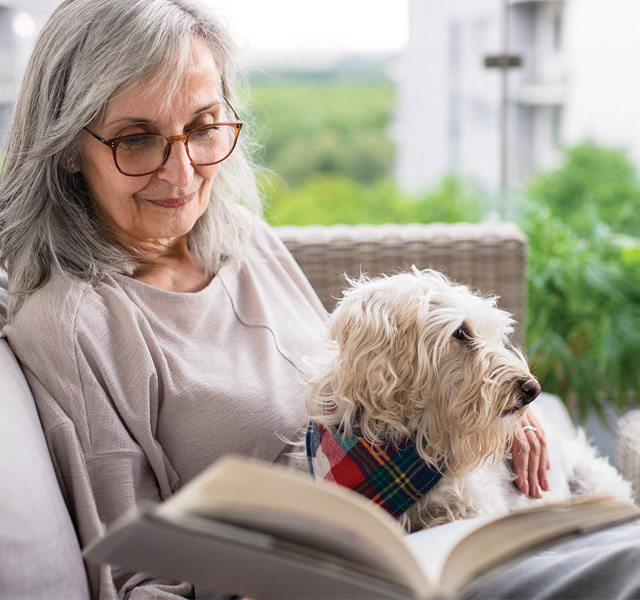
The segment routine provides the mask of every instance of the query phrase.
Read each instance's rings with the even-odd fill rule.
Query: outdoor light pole
[[[504,203],[508,189],[509,178],[508,171],[509,167],[508,120],[508,73],[510,68],[521,66],[522,62],[521,56],[509,54],[509,0],[501,0],[501,54],[485,56],[484,63],[486,68],[501,68],[501,80],[500,93],[501,97],[500,120],[500,204],[499,209],[500,215],[504,217]]]
[[[504,214],[504,206],[508,185],[508,73],[509,69],[508,60],[509,56],[508,52],[509,44],[509,29],[508,0],[502,0],[501,22],[502,41],[501,45],[503,60],[501,71],[501,139],[500,143],[501,147],[500,152],[500,211],[502,217]]]

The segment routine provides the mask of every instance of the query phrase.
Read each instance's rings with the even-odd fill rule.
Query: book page
[[[460,520],[440,525],[433,528],[415,532],[405,537],[406,544],[410,547],[414,555],[419,562],[423,571],[432,582],[440,582],[442,572],[450,555],[458,544],[475,530],[482,527],[495,517],[478,517],[469,519]]]
[[[542,505],[516,512],[500,517],[476,518],[444,525],[408,536],[407,542],[420,562],[424,571],[437,581],[437,574],[441,573],[438,588],[446,595],[454,595],[463,591],[473,579],[505,568],[522,557],[559,542],[607,527],[640,518],[640,509],[632,504],[612,498],[589,497],[574,499],[563,503]]]
[[[309,477],[278,466],[236,457],[226,457],[193,480],[158,508],[158,514],[169,517],[184,513],[209,517],[272,535],[281,539],[329,553],[376,570],[382,578],[395,582],[414,590],[424,590],[431,587],[415,557],[404,542],[405,533],[395,519],[367,499],[337,485],[314,481]]]
[[[338,485],[314,481],[309,477],[278,466],[238,457],[226,457],[191,482],[157,509],[158,513],[167,517],[191,514],[211,518],[270,535],[278,539],[332,555],[363,566],[380,574],[380,578],[407,587],[423,598],[433,588],[445,595],[453,595],[461,591],[472,581],[524,555],[568,538],[640,517],[640,510],[632,504],[608,498],[582,498],[555,505],[537,505],[533,508],[503,516],[460,521],[406,536],[397,521],[367,499]]]

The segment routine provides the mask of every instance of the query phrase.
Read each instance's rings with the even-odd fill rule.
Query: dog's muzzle
[[[520,391],[518,403],[510,409],[504,412],[502,416],[507,417],[519,411],[535,400],[541,392],[541,387],[537,380],[531,377],[520,384]]]
[[[521,384],[521,397],[523,406],[530,404],[541,392],[541,387],[537,380],[532,377]]]

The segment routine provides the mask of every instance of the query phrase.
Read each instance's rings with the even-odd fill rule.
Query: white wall
[[[640,69],[637,65],[640,57],[640,0],[558,0],[522,3],[511,7],[511,50],[524,54],[525,67],[509,71],[510,95],[519,105],[510,109],[509,135],[517,134],[509,153],[509,172],[513,182],[526,180],[533,172],[557,167],[562,157],[559,146],[574,144],[589,138],[603,145],[627,148],[633,161],[640,167],[640,118],[635,117],[640,108]],[[500,76],[497,70],[482,69],[479,64],[482,55],[500,51],[500,0],[410,0],[410,40],[399,82],[398,113],[414,118],[411,132],[400,120],[397,174],[399,183],[412,192],[431,187],[450,169],[473,177],[490,189],[498,189],[500,166]],[[460,35],[460,69],[457,73],[450,63],[452,25],[458,22]],[[562,15],[562,47],[556,48],[554,24],[558,13]],[[458,138],[452,138],[451,126],[458,123]]]
[[[627,148],[636,164],[640,166],[640,120],[637,115],[640,108],[640,34],[638,29],[640,22],[640,2],[636,0],[570,0],[567,4],[566,34],[570,75],[570,81],[564,135],[566,143],[575,143],[589,137],[601,144]]]
[[[410,0],[410,39],[399,71],[397,112],[398,152],[396,170],[397,179],[406,190],[417,193],[438,183],[444,175],[454,170],[463,171],[486,181],[487,185],[497,185],[500,175],[499,152],[499,118],[500,77],[497,70],[484,69],[481,56],[498,52],[500,46],[499,5],[495,0],[449,0],[445,3],[426,0]]]
[[[397,176],[407,189],[421,187],[425,181],[435,181],[438,175],[448,168],[448,100],[449,72],[447,63],[448,25],[446,16],[448,11],[444,3],[411,1],[410,8],[409,45],[398,70],[398,99],[394,130],[397,134],[398,168]],[[431,119],[431,115],[442,115],[438,120]]]

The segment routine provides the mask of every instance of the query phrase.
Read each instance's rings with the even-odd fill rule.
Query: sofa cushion
[[[63,500],[31,393],[19,365],[5,339],[0,339],[0,477],[3,486],[0,497],[0,598],[60,598],[69,599],[89,597],[87,580],[79,546],[72,523]],[[6,305],[0,292],[0,309]]]

